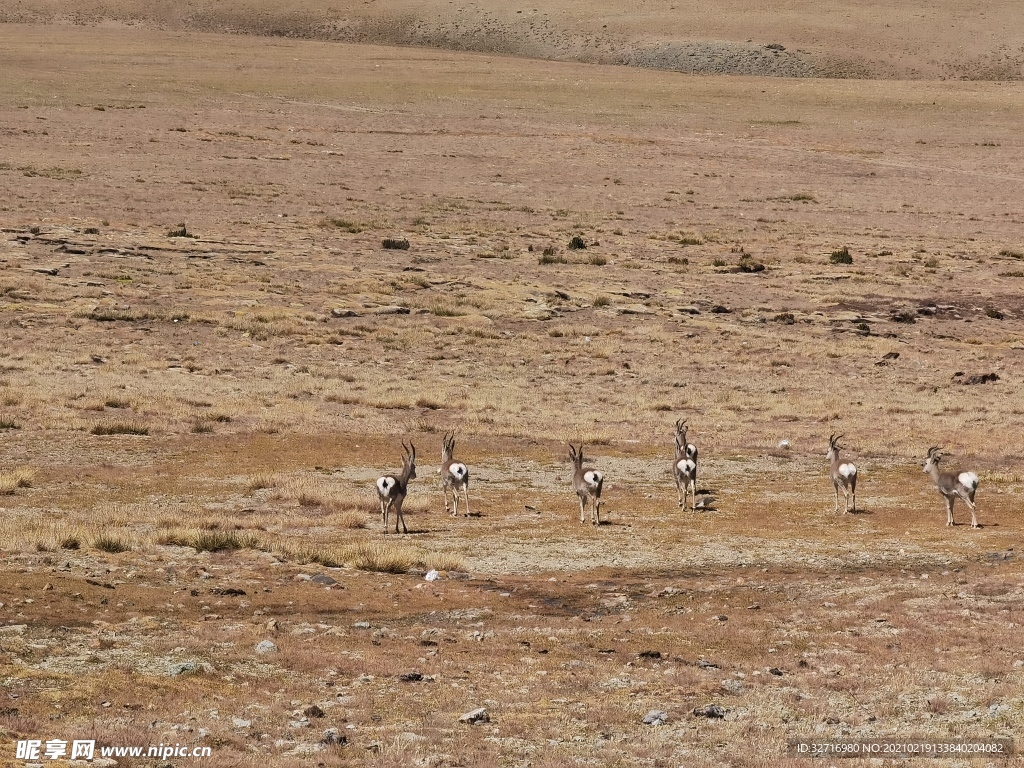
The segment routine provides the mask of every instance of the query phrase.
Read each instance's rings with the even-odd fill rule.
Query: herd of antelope
[[[929,475],[947,504],[947,526],[954,525],[953,507],[956,499],[961,498],[971,511],[973,529],[978,527],[974,498],[979,482],[978,474],[968,471],[940,471],[939,465],[943,455],[938,446],[928,449],[923,471]],[[404,533],[408,533],[402,510],[410,481],[416,478],[416,447],[403,442],[404,458],[400,474],[382,476],[376,481],[385,535],[388,531],[388,518],[393,509],[395,517],[395,533],[399,533],[399,521]],[[672,469],[677,489],[679,507],[684,508],[689,497],[693,513],[698,507],[697,496],[698,448],[687,440],[687,421],[677,420],[674,441],[675,456]],[[584,464],[583,443],[578,446],[569,445],[569,458],[573,467],[571,484],[580,502],[580,522],[585,524],[588,501],[591,507],[591,523],[600,526],[600,510],[604,473]],[[451,516],[458,517],[459,492],[463,492],[465,515],[469,517],[469,470],[466,464],[454,459],[455,433],[445,433],[442,445],[442,462],[439,470],[447,513],[449,494],[452,498]],[[844,493],[844,511],[856,513],[857,466],[839,457],[841,435],[832,434],[825,457],[829,464],[829,472],[835,493],[835,512],[839,511],[839,493]]]

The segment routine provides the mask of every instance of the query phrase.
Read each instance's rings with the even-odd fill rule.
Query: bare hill
[[[620,64],[693,73],[879,79],[1024,80],[1024,32],[1019,22],[1019,2],[996,0],[979,9],[953,0],[925,3],[909,0],[850,4],[834,0],[773,0],[757,4],[742,0],[677,3],[667,0],[628,6],[608,0],[512,4],[495,1],[387,0],[383,2],[324,4],[310,0],[276,3],[265,0],[245,0],[154,3],[140,0],[71,3],[64,0],[27,0],[0,8],[0,22],[143,25],[166,29],[429,47],[591,63]]]

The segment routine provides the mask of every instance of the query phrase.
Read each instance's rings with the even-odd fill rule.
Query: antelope
[[[853,463],[840,461],[839,452],[841,447],[838,442],[844,435],[837,435],[833,433],[830,438],[829,447],[825,457],[830,462],[829,473],[834,486],[835,494],[835,504],[834,511],[838,512],[838,500],[840,488],[843,490],[845,502],[845,512],[851,512],[850,503],[852,496],[852,513],[856,514],[856,494],[857,468]]]
[[[592,509],[591,522],[595,525],[600,525],[600,498],[604,477],[603,472],[584,466],[583,443],[578,449],[569,444],[570,451],[569,456],[574,468],[572,479],[572,485],[579,498],[581,507],[580,524],[585,523],[585,513],[586,503],[588,499],[592,502]]]
[[[448,494],[451,493],[453,501],[452,517],[458,517],[458,493],[460,489],[464,492],[465,500],[465,516],[470,516],[468,496],[469,472],[466,465],[453,459],[455,443],[455,433],[453,431],[444,435],[442,449],[442,464],[438,471],[441,477],[446,512],[448,512]]]
[[[408,532],[402,511],[402,507],[407,493],[409,481],[416,478],[415,465],[416,448],[413,444],[406,446],[403,440],[402,446],[404,450],[403,467],[400,475],[389,475],[381,477],[375,482],[380,501],[385,535],[388,531],[388,515],[393,508],[395,512],[395,533],[398,534],[398,524],[401,519],[404,534]]]
[[[980,480],[976,473],[968,471],[950,471],[940,472],[939,466],[942,455],[939,447],[933,447],[929,449],[923,471],[929,474],[937,489],[945,498],[947,506],[947,526],[955,526],[953,512],[954,504],[957,497],[963,500],[971,510],[972,520],[972,528],[978,528],[974,498]]]
[[[685,421],[677,420],[676,424],[675,445],[675,458],[673,466],[673,472],[677,488],[678,504],[681,508],[685,506],[685,502],[688,492],[692,491],[691,502],[691,511],[696,512],[696,485],[698,452],[696,446],[687,442],[687,425]]]

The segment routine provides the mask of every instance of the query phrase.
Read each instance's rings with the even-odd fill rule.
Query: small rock
[[[432,628],[421,631],[420,640],[421,645],[436,646],[444,634],[443,630],[439,628]]]
[[[371,625],[368,621],[359,621],[352,624],[353,628],[360,629],[370,629]]]
[[[207,662],[200,662],[191,661],[174,663],[169,665],[167,675],[173,677],[192,674],[205,673],[212,673],[214,670],[213,666]]]
[[[668,715],[664,711],[656,710],[651,710],[643,717],[642,722],[647,725],[660,725],[665,724],[668,720]]]
[[[338,728],[328,728],[324,733],[320,743],[326,745],[342,745],[348,743],[348,737],[340,732]]]
[[[465,713],[459,717],[459,722],[473,725],[481,723],[486,723],[490,722],[490,718],[488,710],[485,708],[479,708],[466,713]]]
[[[324,749],[325,745],[321,743],[307,742],[309,743],[300,743],[284,754],[295,756],[306,756],[318,753]]]
[[[256,653],[261,654],[275,653],[279,650],[275,643],[269,640],[263,640],[255,646]]]
[[[438,580],[440,576],[437,570],[432,569],[425,574],[425,580],[430,582]]]
[[[659,651],[653,650],[646,650],[638,653],[638,658],[661,659],[663,654]]]
[[[725,717],[726,711],[724,708],[715,704],[694,708],[693,713],[696,716],[705,717],[711,719],[720,719]]]
[[[776,676],[783,676],[783,671],[776,667],[768,669],[769,674]]]
[[[321,573],[313,576],[310,581],[317,584],[325,586],[332,586],[338,584],[336,580],[328,574]]]
[[[372,310],[373,314],[378,315],[399,315],[410,314],[410,308],[394,305],[389,305],[378,307]]]
[[[417,672],[408,672],[410,673],[405,673],[399,676],[399,680],[405,682],[417,682],[421,681],[425,678],[421,673]]]
[[[337,318],[358,317],[359,313],[354,310],[345,308],[333,308],[331,311],[331,315]]]
[[[326,715],[323,709],[316,705],[311,705],[303,710],[303,714],[307,717],[312,718],[322,718]]]
[[[27,629],[27,624],[14,624],[0,627],[0,635],[24,635]]]
[[[631,304],[629,305],[623,305],[616,308],[618,313],[622,315],[630,315],[645,316],[655,314],[653,310],[645,305],[641,304]]]
[[[697,666],[703,669],[719,669],[719,665],[708,661],[704,659],[699,659],[696,663]]]
[[[232,725],[237,728],[243,729],[251,727],[252,721],[250,720],[236,717],[232,717]]]
[[[730,693],[741,693],[744,689],[744,685],[741,681],[733,679],[727,679],[722,681],[721,686],[723,689]]]
[[[728,617],[725,615],[717,615],[712,617],[712,619],[718,621],[723,622],[728,621]]]

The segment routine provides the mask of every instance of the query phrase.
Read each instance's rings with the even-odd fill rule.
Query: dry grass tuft
[[[251,532],[228,531],[213,529],[192,528],[190,529],[175,529],[161,533],[156,539],[157,544],[169,546],[181,546],[190,547],[200,552],[205,551],[211,552],[234,551],[246,549],[260,550],[265,549],[259,537]]]
[[[140,422],[134,421],[121,421],[104,424],[96,424],[90,431],[91,434],[100,436],[113,435],[131,435],[144,436],[149,434],[149,428]]]
[[[260,472],[250,476],[249,480],[246,487],[249,493],[259,490],[274,488],[278,487],[282,483],[281,478],[276,473],[268,472]]]
[[[18,489],[31,487],[34,480],[34,472],[26,468],[19,468],[8,472],[0,472],[0,495],[11,495]]]
[[[418,565],[422,564],[422,560],[416,550],[408,545],[379,542],[365,542],[354,546],[346,556],[346,563],[359,570],[399,574],[407,572]]]
[[[101,533],[92,538],[91,545],[94,549],[113,554],[129,551],[133,549],[132,543],[122,537],[106,533]]]

